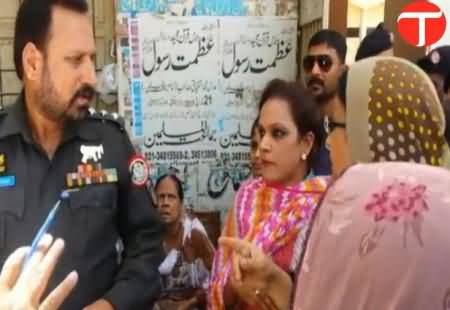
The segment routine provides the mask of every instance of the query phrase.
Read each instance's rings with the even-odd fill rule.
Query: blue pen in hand
[[[44,223],[39,230],[32,243],[31,248],[25,259],[24,263],[23,268],[24,269],[31,258],[36,251],[39,244],[44,235],[48,232],[50,227],[53,222],[57,212],[60,206],[62,201],[69,198],[69,194],[74,191],[78,191],[78,189],[74,189],[76,190],[66,190],[61,193],[60,198],[55,204],[54,206],[48,215]]]

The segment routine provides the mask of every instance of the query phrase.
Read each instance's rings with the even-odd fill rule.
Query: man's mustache
[[[72,99],[72,102],[79,98],[88,99],[86,100],[91,101],[94,97],[96,93],[95,89],[91,86],[86,84],[87,85],[83,85],[74,95]]]
[[[314,85],[318,85],[324,87],[324,81],[318,78],[312,78],[308,81],[307,86],[310,87]]]

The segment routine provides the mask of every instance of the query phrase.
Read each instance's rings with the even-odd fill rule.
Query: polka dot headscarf
[[[449,166],[449,149],[444,137],[445,121],[441,105],[433,85],[428,76],[413,64],[403,59],[392,57],[374,57],[355,63],[349,70],[347,87],[347,131],[353,160],[360,162],[406,161],[439,166]]]

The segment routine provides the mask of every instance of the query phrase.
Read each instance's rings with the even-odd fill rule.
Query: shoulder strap
[[[122,131],[126,130],[125,129],[125,123],[123,118],[119,116],[119,114],[115,112],[111,113],[106,111],[107,110],[96,111],[93,107],[89,108],[89,112],[88,119],[104,122],[109,122],[114,124]]]

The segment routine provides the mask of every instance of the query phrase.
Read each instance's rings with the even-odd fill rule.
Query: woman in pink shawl
[[[446,170],[429,166],[404,163],[380,163],[376,164],[353,166],[330,188],[316,218],[298,280],[294,309],[299,310],[381,310],[401,310],[450,309],[450,228],[447,223],[450,216],[450,173]],[[332,260],[327,253],[334,253]]]

